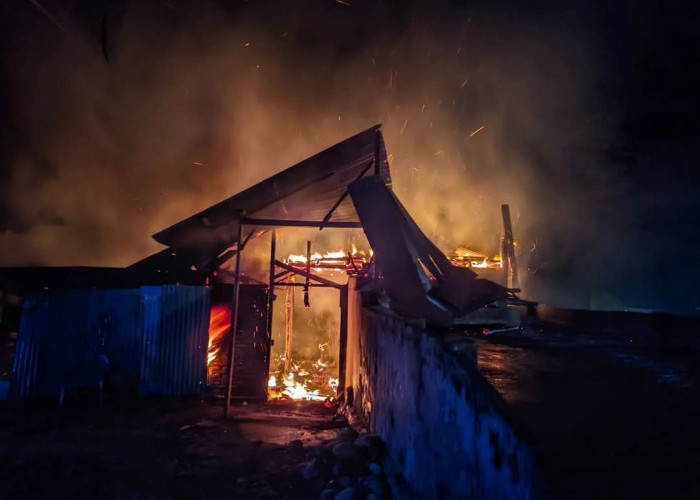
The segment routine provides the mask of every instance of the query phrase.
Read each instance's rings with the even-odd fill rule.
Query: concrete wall
[[[355,324],[356,332],[349,335],[348,351],[355,353],[348,357],[348,385],[353,382],[356,409],[372,431],[380,435],[387,443],[389,474],[396,498],[447,499],[520,499],[533,497],[533,466],[531,453],[496,409],[498,396],[477,372],[473,343],[463,338],[438,338],[405,323],[402,319],[364,308],[356,309],[350,316],[350,325]]]

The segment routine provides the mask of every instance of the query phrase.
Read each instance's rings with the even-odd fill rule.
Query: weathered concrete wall
[[[533,497],[533,464],[531,452],[496,409],[498,396],[477,371],[473,343],[463,338],[440,338],[408,325],[401,319],[366,309],[360,309],[354,320],[359,322],[354,369],[349,367],[356,394],[355,407],[363,413],[372,431],[382,436],[386,442],[390,462],[394,471],[394,494],[397,498],[444,499],[520,499]],[[406,488],[402,492],[395,487],[402,479]]]

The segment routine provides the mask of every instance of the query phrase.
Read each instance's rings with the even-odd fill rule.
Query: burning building
[[[450,259],[425,236],[392,191],[389,165],[380,127],[374,126],[154,235],[167,249],[123,269],[44,270],[32,273],[37,286],[26,290],[13,373],[16,397],[57,395],[62,377],[89,356],[99,353],[113,360],[113,371],[141,393],[179,394],[209,390],[225,398],[262,399],[268,397],[324,399],[349,388],[347,377],[348,339],[356,337],[348,323],[348,308],[356,304],[373,304],[432,327],[446,328],[475,310],[513,298],[517,283],[509,218],[504,207],[505,234],[498,257],[459,248]],[[335,250],[313,247],[310,240],[281,257],[279,245],[285,235],[303,229],[329,232],[363,230],[348,247]],[[337,303],[324,316],[317,313],[314,304],[316,298]],[[70,345],[74,356],[61,367],[48,369]],[[84,291],[64,291],[60,276],[74,276],[70,287]],[[6,284],[14,277],[28,270],[7,270]],[[474,270],[491,272],[494,280],[483,279]],[[55,329],[54,318],[63,318],[65,328]],[[247,272],[251,258],[258,273]]]

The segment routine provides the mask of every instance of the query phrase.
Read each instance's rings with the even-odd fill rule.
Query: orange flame
[[[221,341],[226,334],[230,330],[231,318],[231,311],[229,307],[224,305],[216,305],[211,308],[210,316],[209,333],[207,357],[207,367],[215,359],[221,347]]]

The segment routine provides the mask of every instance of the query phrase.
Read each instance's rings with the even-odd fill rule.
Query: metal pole
[[[266,378],[269,378],[269,367],[271,354],[272,336],[273,312],[273,307],[275,296],[275,269],[276,247],[276,231],[272,229],[271,236],[270,259],[270,271],[268,292],[267,325],[267,339],[268,343],[267,354],[267,363]],[[268,390],[268,385],[266,382],[265,387],[266,394]]]
[[[231,326],[231,345],[229,351],[229,369],[228,378],[227,395],[224,416],[228,418],[230,411],[230,405],[233,382],[233,377],[235,365],[235,352],[238,321],[238,314],[241,258],[242,249],[242,233],[243,223],[239,220],[238,237],[234,282],[232,303]]]

